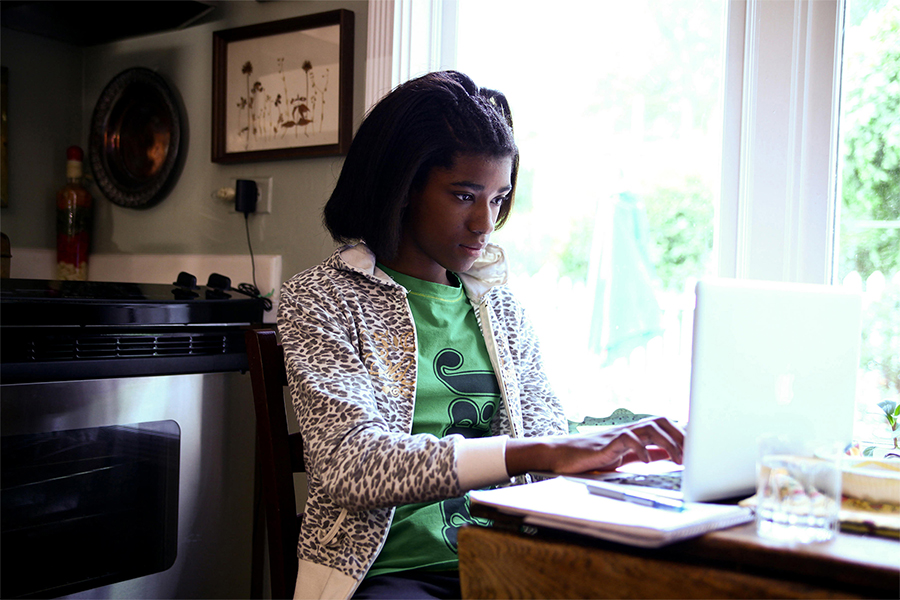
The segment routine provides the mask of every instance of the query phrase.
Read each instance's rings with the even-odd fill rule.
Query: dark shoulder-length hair
[[[371,109],[354,137],[335,188],[324,209],[323,221],[335,241],[342,243],[365,241],[378,258],[388,260],[394,257],[398,247],[404,212],[410,193],[424,185],[431,170],[436,167],[451,168],[457,155],[474,154],[512,158],[511,190],[508,202],[504,202],[495,227],[499,228],[505,223],[512,208],[518,168],[518,150],[514,140],[511,114],[505,96],[499,92],[477,87],[469,77],[453,70],[431,73],[398,86]]]

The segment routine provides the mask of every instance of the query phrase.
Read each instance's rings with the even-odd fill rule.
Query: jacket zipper
[[[521,437],[521,432],[511,413],[507,392],[507,381],[503,373],[502,365],[499,364],[499,353],[496,345],[490,311],[490,303],[488,298],[484,297],[475,311],[477,320],[485,340],[491,362],[495,373],[500,381],[500,389],[503,406],[510,424],[510,428],[513,438],[517,438]]]

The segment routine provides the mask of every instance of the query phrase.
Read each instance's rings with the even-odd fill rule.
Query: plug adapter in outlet
[[[255,213],[260,213],[271,214],[272,208],[272,177],[238,177],[231,179],[231,187],[235,188],[238,179],[248,180],[252,180],[256,182],[259,195]]]

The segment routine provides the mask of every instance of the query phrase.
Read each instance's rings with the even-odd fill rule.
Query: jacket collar
[[[505,284],[508,279],[507,261],[503,249],[495,244],[488,244],[483,253],[470,270],[464,273],[457,273],[466,291],[467,297],[477,304],[492,287]],[[392,285],[398,285],[388,275],[376,266],[376,258],[373,252],[363,243],[342,246],[336,250],[328,262],[337,269],[357,271],[381,283]]]

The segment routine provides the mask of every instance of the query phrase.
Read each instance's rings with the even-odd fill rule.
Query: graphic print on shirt
[[[435,377],[457,396],[449,405],[449,425],[443,430],[443,435],[459,434],[469,438],[482,436],[489,427],[490,421],[495,411],[495,401],[500,395],[500,390],[494,371],[464,370],[464,356],[459,352],[451,348],[445,348],[436,355],[434,362]],[[468,496],[442,501],[440,505],[443,522],[442,535],[444,541],[453,552],[457,552],[457,536],[459,528],[465,523],[474,523],[486,526],[490,525],[490,521],[471,516],[469,509]]]
[[[463,371],[464,356],[453,348],[445,348],[436,355],[434,362],[435,377],[457,396],[451,403],[448,410],[451,423],[442,431],[444,436],[457,433],[467,437],[480,437],[488,426],[495,410],[495,404],[492,400],[500,396],[500,390],[494,371]]]
[[[475,524],[486,527],[492,525],[490,520],[472,516],[469,509],[469,497],[467,495],[460,497],[447,500],[439,503],[441,508],[444,525],[442,531],[442,535],[445,542],[454,553],[458,553],[458,531],[461,526],[465,524]]]

